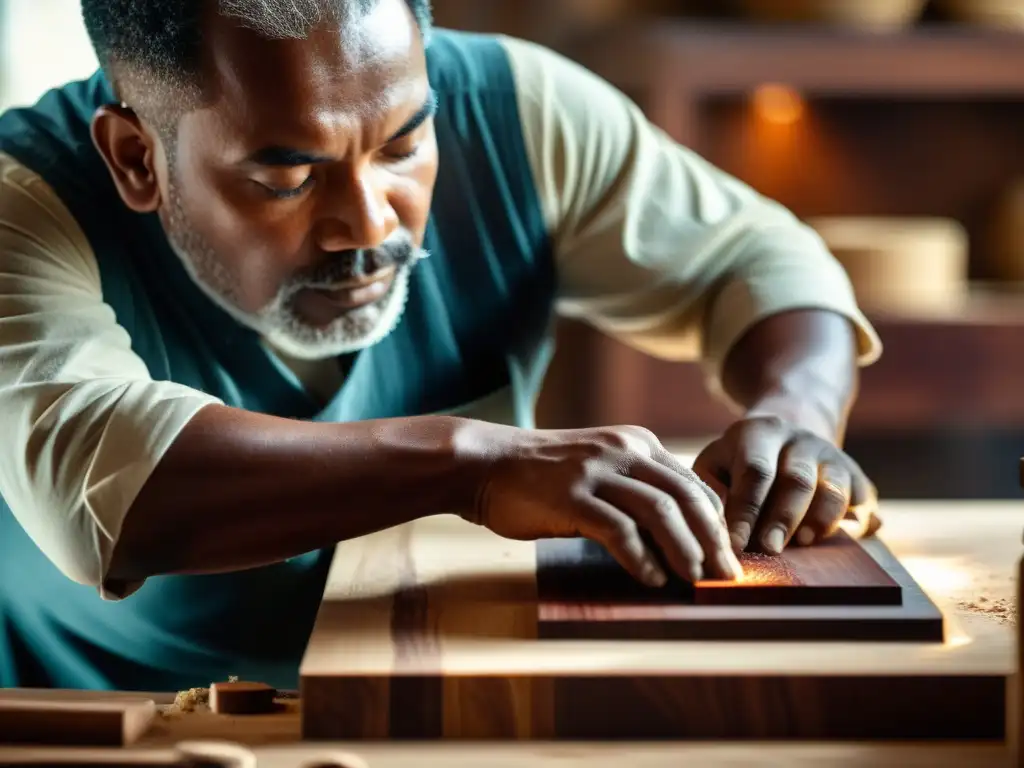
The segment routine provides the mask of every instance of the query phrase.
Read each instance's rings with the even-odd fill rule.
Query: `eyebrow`
[[[333,161],[331,156],[315,154],[289,147],[275,145],[262,148],[248,156],[244,162],[269,167],[295,167],[320,164]],[[412,133],[437,114],[438,100],[436,92],[431,88],[424,103],[417,111],[398,131],[388,138],[387,143],[396,141]]]
[[[438,107],[438,100],[436,92],[431,88],[423,105],[399,130],[388,139],[388,142],[393,142],[415,131],[429,119],[436,115]]]

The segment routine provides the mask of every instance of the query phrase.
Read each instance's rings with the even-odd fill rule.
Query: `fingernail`
[[[765,549],[774,554],[781,554],[785,545],[786,532],[780,528],[773,528],[768,532],[763,541]]]
[[[796,535],[796,540],[799,546],[809,546],[813,544],[816,538],[816,535],[814,531],[805,527],[799,530]]]
[[[734,526],[730,534],[730,538],[734,549],[741,551],[747,547],[751,531],[751,527],[749,523],[741,522]]]
[[[704,576],[704,573],[702,564],[695,564],[691,566],[690,573],[690,581],[695,583],[702,580]]]
[[[667,576],[661,567],[651,560],[647,560],[643,567],[643,579],[645,583],[652,587],[661,588],[667,583]]]

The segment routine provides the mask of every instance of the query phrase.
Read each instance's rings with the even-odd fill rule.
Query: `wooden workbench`
[[[253,747],[261,767],[300,768],[318,757],[340,750],[360,755],[370,768],[468,768],[485,765],[501,768],[601,768],[628,764],[643,768],[683,765],[720,766],[860,766],[940,768],[968,765],[979,768],[1009,765],[1005,748],[997,742],[875,744],[829,743],[637,743],[599,745],[574,742],[501,744],[475,742],[390,744],[367,742],[300,744],[301,703],[293,703],[285,714],[253,717],[218,717],[204,711],[162,717],[138,746],[144,750],[161,750],[183,741],[226,740]],[[346,614],[356,620],[344,631],[332,623],[311,649],[306,668],[327,650],[323,638],[365,668],[394,659],[394,644],[389,634],[373,634],[375,613],[391,603],[366,597],[410,575],[399,555],[412,551],[419,581],[428,592],[427,609],[440,620],[438,626],[473,623],[475,614],[458,611],[448,619],[438,612],[437,578],[440,573],[461,574],[465,579],[445,588],[452,601],[469,591],[495,602],[479,604],[475,622],[491,634],[478,655],[450,656],[460,646],[442,645],[445,662],[469,668],[491,657],[496,643],[507,650],[505,665],[519,664],[530,658],[529,639],[517,634],[516,611],[502,610],[499,587],[524,589],[521,568],[527,545],[489,540],[487,534],[477,531],[449,540],[430,570],[424,569],[422,554],[436,535],[452,533],[453,522],[438,519],[425,525],[374,536],[342,546],[325,605],[325,618],[336,622]],[[883,507],[886,541],[931,595],[950,608],[958,627],[950,645],[968,654],[937,648],[934,653],[955,659],[952,675],[971,670],[1004,678],[1011,668],[1012,632],[1007,609],[1013,601],[1013,573],[1024,527],[1024,505],[1009,503],[889,503]],[[480,717],[491,723],[503,712],[514,723],[517,712],[501,706],[517,702],[516,689],[500,682],[482,690],[493,699],[476,699]],[[579,665],[635,663],[636,647],[615,648],[605,645],[580,657]],[[447,716],[469,718],[474,712],[465,707]],[[909,658],[898,656],[891,661],[895,670]],[[657,655],[646,663],[664,663],[666,657]],[[805,657],[824,652],[804,648]],[[492,576],[473,580],[482,571]]]
[[[884,503],[884,541],[950,618],[946,643],[725,643],[537,640],[535,545],[504,540],[455,518],[433,518],[340,545],[318,622],[302,665],[303,735],[308,739],[414,739],[585,740],[600,739],[829,740],[953,738],[982,739],[1003,737],[1005,682],[1011,668],[1014,634],[1006,617],[1024,525],[1024,503]]]

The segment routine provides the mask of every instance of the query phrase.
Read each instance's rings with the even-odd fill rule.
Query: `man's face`
[[[268,41],[222,17],[211,16],[204,27],[206,106],[182,117],[160,180],[162,202],[160,214],[172,246],[207,293],[238,320],[257,331],[285,353],[305,359],[327,358],[378,342],[398,323],[405,303],[410,269],[426,254],[421,249],[438,165],[432,118],[435,102],[428,83],[421,34],[404,0],[381,0],[370,14],[342,25],[328,24],[303,40]]]

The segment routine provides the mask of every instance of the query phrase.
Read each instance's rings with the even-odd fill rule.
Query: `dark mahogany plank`
[[[599,600],[614,603],[777,606],[790,605],[846,606],[863,605],[901,605],[901,586],[852,538],[841,531],[826,542],[810,548],[791,548],[778,557],[749,553],[740,556],[746,574],[742,582],[699,582],[695,585],[674,578],[664,589],[652,590],[633,580],[600,545],[583,539],[558,539],[538,542],[538,588],[542,600],[574,602]]]
[[[545,639],[726,640],[899,641],[942,642],[945,636],[943,615],[880,540],[844,543],[800,550],[794,565],[792,552],[783,557],[784,568],[776,565],[768,587],[731,585],[709,588],[704,582],[695,586],[677,580],[661,590],[651,590],[636,583],[599,547],[574,540],[538,541],[538,634]],[[850,545],[859,548],[896,588],[897,602],[817,604],[809,592],[833,600],[838,596],[856,596],[857,590],[829,589],[836,586],[827,564],[816,563],[827,552],[845,552]],[[740,602],[724,597],[732,591],[753,593],[762,589],[756,602]],[[893,595],[892,585],[860,586],[860,594]],[[765,577],[764,570],[750,569],[749,581]],[[787,600],[783,603],[772,603],[767,598]],[[856,572],[869,575],[870,567]],[[807,586],[807,580],[820,586]]]

